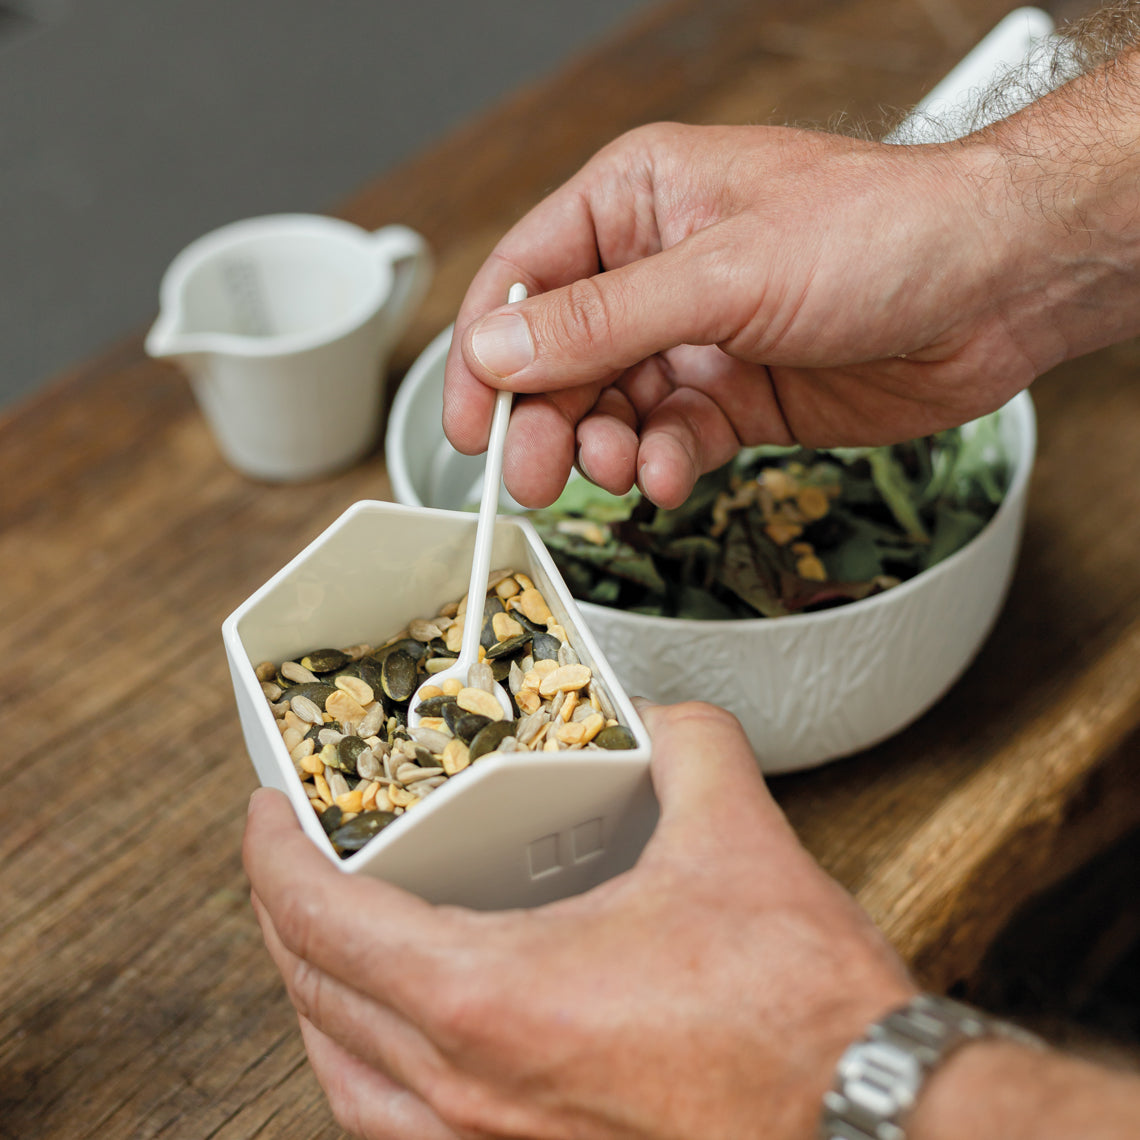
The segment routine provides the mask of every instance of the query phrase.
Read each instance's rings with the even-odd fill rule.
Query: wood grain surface
[[[341,1135],[307,1066],[283,990],[259,941],[238,856],[245,804],[255,781],[242,744],[218,631],[224,616],[357,498],[390,496],[380,454],[339,477],[299,487],[254,484],[224,466],[180,374],[145,357],[138,335],[57,380],[0,420],[0,672],[3,707],[0,946],[0,1137],[51,1140],[153,1138],[322,1140]],[[775,781],[775,791],[810,849],[853,891],[930,986],[968,979],[996,931],[1019,903],[1140,821],[1136,754],[1140,731],[1140,483],[1134,472],[1140,441],[1140,349],[1129,343],[1058,369],[1035,385],[1041,439],[1021,564],[1000,623],[972,669],[936,708],[892,742],[838,765]],[[454,315],[467,280],[504,229],[613,135],[640,122],[872,121],[917,99],[1013,4],[1005,0],[687,0],[653,9],[624,33],[345,201],[338,212],[368,227],[401,220],[425,233],[439,258],[439,277],[396,358],[396,375]]]

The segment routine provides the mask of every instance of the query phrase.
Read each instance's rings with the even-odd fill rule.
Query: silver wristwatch
[[[1026,1032],[945,997],[923,994],[870,1026],[864,1037],[849,1047],[840,1059],[833,1088],[825,1095],[819,1134],[820,1140],[906,1140],[905,1120],[930,1072],[963,1044],[986,1037],[1004,1037],[1041,1049],[1041,1040]]]

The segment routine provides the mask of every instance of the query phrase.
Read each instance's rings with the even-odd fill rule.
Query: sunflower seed
[[[440,753],[446,746],[451,737],[444,733],[434,729],[419,726],[408,729],[415,741],[433,753]]]
[[[445,770],[441,767],[433,767],[429,768],[417,768],[416,772],[402,781],[411,790],[418,790],[419,785],[422,781],[443,775]]]
[[[323,714],[321,708],[312,700],[304,696],[296,696],[290,701],[291,709],[300,719],[309,723],[318,725],[323,724]]]
[[[305,667],[294,661],[287,661],[282,663],[280,670],[282,676],[297,684],[318,682],[317,676]]]
[[[372,748],[365,748],[356,758],[357,773],[364,779],[375,780],[383,774],[383,763]]]
[[[470,688],[480,689],[488,693],[494,693],[494,680],[491,666],[485,662],[477,662],[470,666],[468,672],[467,683]]]

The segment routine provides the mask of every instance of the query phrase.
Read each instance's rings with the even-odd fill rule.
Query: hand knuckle
[[[321,1015],[323,984],[323,976],[317,968],[302,958],[298,960],[287,983],[291,1001],[298,1013],[315,1024],[321,1024]]]
[[[729,731],[743,731],[740,720],[731,712],[714,704],[698,701],[687,701],[673,706],[673,715],[705,725],[709,730],[722,732]]]
[[[470,1080],[463,1078],[453,1078],[436,1082],[427,1095],[428,1102],[439,1117],[453,1130],[465,1137],[480,1137],[497,1135],[495,1108],[487,1094]]]
[[[441,985],[433,1000],[431,1012],[434,1034],[446,1052],[452,1055],[467,1053],[482,1047],[487,1040],[489,1029],[495,1024],[496,1018],[488,1000],[482,991],[462,984]]]
[[[294,954],[303,959],[308,958],[313,942],[314,932],[320,921],[320,904],[315,895],[297,888],[292,888],[286,892],[273,915],[273,924],[282,943]]]
[[[610,307],[606,296],[593,278],[584,278],[570,284],[565,291],[565,303],[555,310],[556,326],[551,330],[557,343],[575,343],[588,342],[595,350],[608,348],[611,323]]]

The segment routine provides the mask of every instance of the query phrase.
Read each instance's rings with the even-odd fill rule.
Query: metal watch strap
[[[1035,1036],[946,997],[923,994],[871,1025],[863,1038],[848,1047],[838,1065],[834,1087],[825,1095],[819,1133],[820,1140],[906,1140],[905,1120],[930,1072],[965,1043],[988,1037],[1005,1037],[1040,1049],[1042,1043]]]

